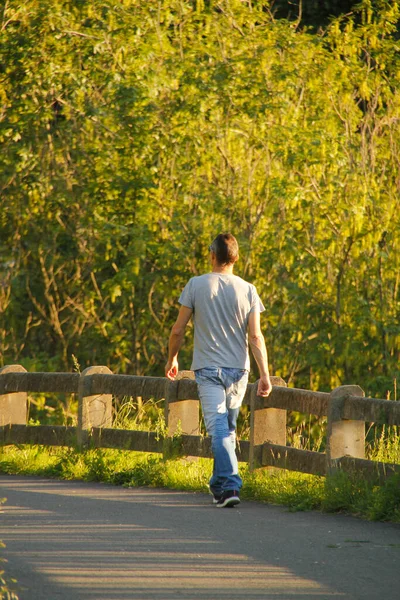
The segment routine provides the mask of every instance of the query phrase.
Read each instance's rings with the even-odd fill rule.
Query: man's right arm
[[[177,319],[171,330],[169,341],[169,347],[168,360],[165,369],[166,377],[172,380],[175,378],[178,373],[178,362],[177,357],[184,338],[185,329],[194,310],[182,305],[179,312]]]
[[[269,372],[268,363],[268,357],[264,337],[261,331],[260,322],[260,314],[257,309],[249,314],[248,334],[249,342],[254,357],[259,369],[260,376],[257,393],[260,396],[268,396],[272,389]]]

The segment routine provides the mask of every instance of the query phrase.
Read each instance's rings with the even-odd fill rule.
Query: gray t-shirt
[[[249,370],[250,366],[247,331],[249,314],[256,310],[262,313],[265,309],[257,293],[255,286],[232,274],[210,273],[204,275],[191,278],[185,287],[179,299],[179,303],[193,310],[194,332],[194,351],[191,369],[195,370],[207,367],[229,367]]]

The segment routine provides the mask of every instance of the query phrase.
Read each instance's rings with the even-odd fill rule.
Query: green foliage
[[[339,472],[326,478],[324,499],[323,506],[326,511],[331,512],[345,511],[350,508],[356,512],[360,513],[370,486],[366,480],[358,476],[351,477],[347,474],[343,472]]]
[[[373,427],[374,436],[366,436],[372,438],[369,444],[369,449],[368,453],[371,459],[379,461],[400,464],[400,428],[397,426],[389,426],[383,425]]]
[[[113,427],[121,429],[151,431],[156,431],[161,434],[165,428],[164,407],[164,401],[150,399],[145,401],[141,398],[125,398],[114,399],[113,405],[114,409],[113,422]]]
[[[116,471],[111,478],[111,483],[118,485],[123,485],[127,487],[145,486],[162,487],[166,484],[165,471],[165,465],[157,458],[152,456],[148,456],[139,461],[131,468],[124,471]]]
[[[78,401],[74,394],[29,393],[28,398],[28,422],[32,425],[36,424],[49,425],[59,425],[72,426],[77,424],[77,415]]]
[[[333,16],[350,13],[360,2],[352,0],[309,0],[302,2],[299,0],[295,1],[285,0],[276,0],[270,3],[270,9],[276,18],[289,19],[295,23],[297,27],[299,26],[306,25],[316,30],[321,26],[325,26],[329,23]]]
[[[370,520],[389,521],[399,522],[400,516],[399,502],[400,498],[400,478],[398,474],[394,475],[381,485],[375,485],[356,475],[352,476],[342,472],[340,472],[326,479],[325,492],[322,504],[322,509],[331,512],[344,511],[364,516]]]
[[[247,466],[241,468],[241,473],[243,477],[244,485],[241,495],[246,498],[288,506],[291,511],[317,510],[321,508],[324,492],[324,479],[320,477],[305,475],[288,471],[272,470],[260,470],[250,473]]]
[[[385,484],[385,485],[373,488],[372,498],[369,504],[367,514],[369,519],[383,521],[387,520],[400,522],[400,476],[397,474],[390,478]]]
[[[20,362],[31,370],[72,370],[76,365],[107,364],[114,372],[162,375],[169,329],[175,318],[178,294],[189,277],[207,270],[206,249],[215,232],[231,229],[242,244],[238,273],[256,283],[267,310],[264,323],[273,372],[299,387],[329,389],[343,383],[361,383],[367,392],[383,396],[397,375],[400,349],[399,300],[399,167],[400,55],[398,51],[399,2],[364,0],[354,12],[338,18],[317,34],[274,17],[263,2],[162,0],[157,3],[113,0],[69,1],[8,0],[0,11],[0,144],[0,189],[2,208],[0,215],[0,364]],[[189,339],[181,355],[181,365],[188,368],[191,350]],[[373,382],[381,376],[380,390]]]
[[[6,559],[0,558],[0,600],[18,600],[18,596],[12,588],[15,588],[16,580],[10,578],[5,574],[5,570],[2,568],[3,564],[7,562]],[[0,498],[0,513],[2,512],[1,505],[7,500],[4,498]],[[5,548],[5,544],[0,540],[0,549]]]
[[[18,600],[19,597],[17,595],[13,590],[12,592],[12,587],[15,587],[16,581],[15,579],[9,580],[4,571],[0,567],[0,600]],[[0,543],[3,547],[3,544]]]

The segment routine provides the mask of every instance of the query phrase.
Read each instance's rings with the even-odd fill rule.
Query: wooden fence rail
[[[199,401],[193,372],[181,371],[174,382],[164,378],[112,374],[106,366],[91,366],[81,373],[28,373],[21,365],[10,365],[0,369],[0,444],[34,444],[49,446],[86,446],[162,453],[166,455],[212,457],[210,439],[199,434]],[[237,450],[239,461],[248,462],[251,468],[264,467],[275,467],[319,475],[326,475],[340,469],[380,481],[400,471],[400,465],[365,460],[365,421],[391,425],[400,425],[400,402],[366,398],[359,386],[342,386],[328,393],[286,387],[285,381],[278,377],[272,377],[273,389],[268,399],[257,396],[257,384],[248,384],[243,404],[250,406],[250,440],[239,440]],[[166,435],[162,438],[157,433],[116,429],[112,427],[112,397],[139,397],[147,399],[165,400]],[[27,426],[27,392],[78,394],[78,427],[48,426]],[[296,449],[286,445],[287,410],[327,417],[326,453]]]

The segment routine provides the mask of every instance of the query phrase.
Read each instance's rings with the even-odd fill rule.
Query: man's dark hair
[[[232,234],[228,233],[221,233],[215,238],[210,247],[210,251],[215,253],[218,263],[222,265],[232,264],[236,262],[239,256],[239,249],[238,244],[236,238]]]

